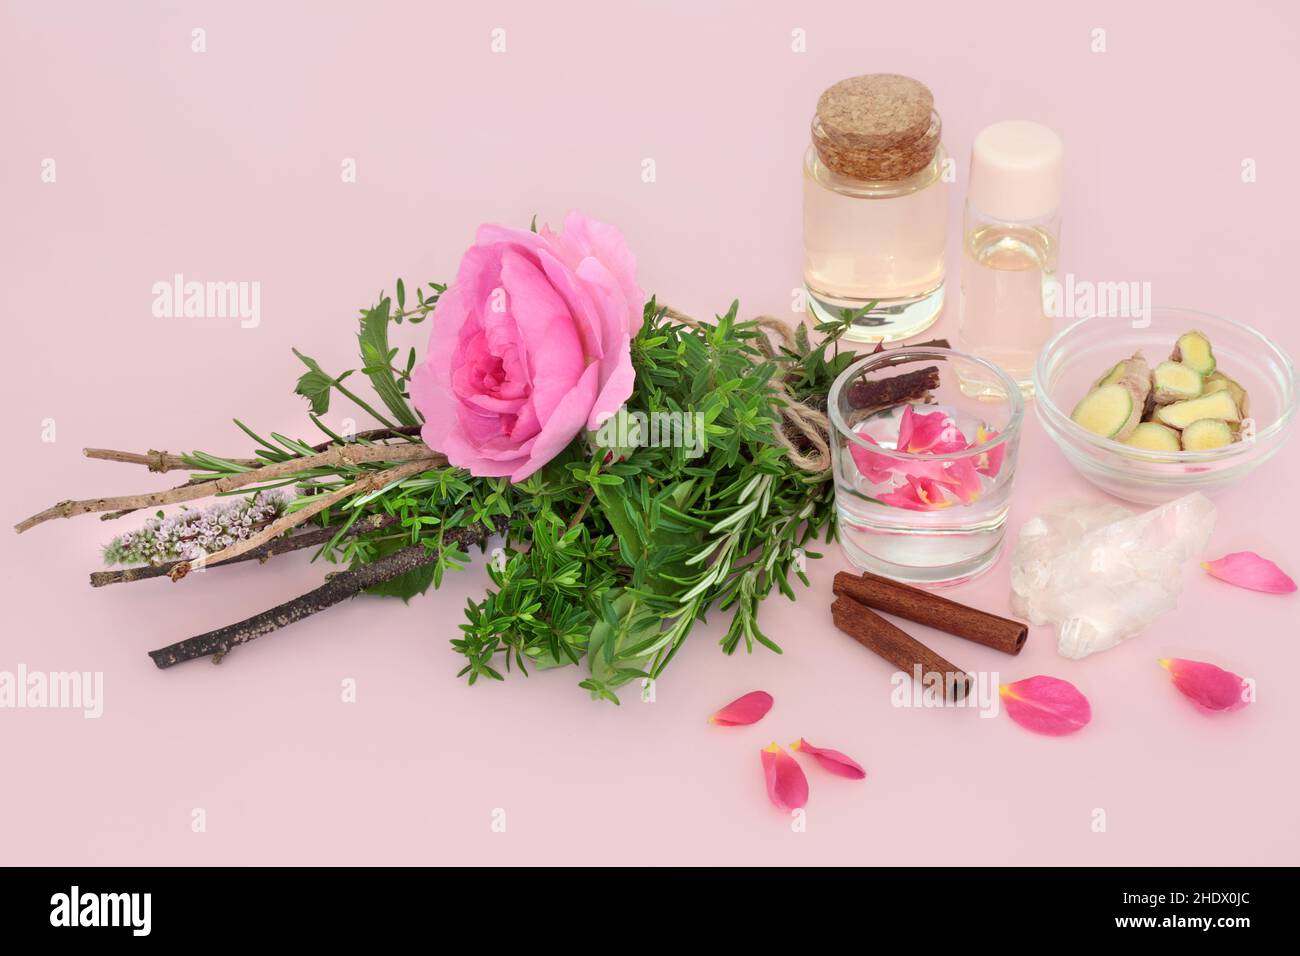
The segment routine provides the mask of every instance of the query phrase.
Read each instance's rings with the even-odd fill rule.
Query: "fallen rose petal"
[[[1069,682],[1052,677],[1039,675],[1000,687],[1000,693],[1009,718],[1027,729],[1040,734],[1059,736],[1075,732],[1090,722],[1091,710],[1087,698]]]
[[[761,751],[761,758],[768,794],[773,804],[783,811],[787,811],[804,807],[808,799],[808,786],[806,777],[798,763],[774,742],[769,746]]]
[[[728,704],[716,712],[709,718],[710,722],[724,726],[737,726],[753,724],[766,715],[773,705],[773,696],[764,691],[755,691],[744,695]]]
[[[1202,567],[1212,576],[1239,587],[1267,593],[1289,593],[1297,590],[1297,584],[1273,562],[1253,552],[1235,552],[1218,559],[1202,563]]]
[[[803,737],[791,744],[790,749],[797,752],[805,753],[811,756],[826,770],[837,775],[853,779],[865,779],[866,771],[854,760],[841,752],[831,749],[815,747],[807,742]]]
[[[1228,712],[1244,708],[1250,701],[1248,683],[1240,676],[1208,663],[1183,659],[1163,659],[1158,662],[1169,672],[1176,687],[1202,710],[1208,712]]]

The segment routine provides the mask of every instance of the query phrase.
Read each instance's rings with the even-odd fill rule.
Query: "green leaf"
[[[312,414],[319,416],[328,412],[330,401],[330,393],[335,381],[318,367],[313,360],[299,354],[310,369],[299,378],[295,387],[295,393],[307,398],[311,405]]]
[[[416,568],[366,589],[366,593],[381,596],[397,597],[408,603],[412,597],[422,594],[433,584],[437,563],[433,562]]]
[[[640,531],[625,507],[625,499],[611,486],[597,485],[593,486],[595,499],[606,519],[615,532],[625,556],[630,563],[635,563],[645,553]]]
[[[390,320],[390,301],[386,296],[378,305],[363,314],[358,339],[365,373],[384,404],[401,424],[409,426],[419,426],[421,422],[409,405],[404,396],[396,374],[391,365],[392,358],[388,341],[388,328]]]

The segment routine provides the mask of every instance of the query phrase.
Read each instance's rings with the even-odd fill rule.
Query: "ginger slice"
[[[1181,450],[1182,446],[1178,432],[1166,426],[1152,422],[1143,422],[1138,425],[1131,436],[1124,440],[1124,444],[1150,451],[1175,452]]]
[[[1160,406],[1155,410],[1154,421],[1176,429],[1182,429],[1201,419],[1217,419],[1227,422],[1240,422],[1241,414],[1228,391],[1219,391],[1198,398]]]
[[[1106,373],[1095,381],[1091,390],[1095,390],[1107,385],[1118,383],[1125,373],[1128,359],[1115,364],[1107,373]]]
[[[1159,405],[1201,397],[1205,388],[1205,381],[1199,372],[1186,364],[1170,361],[1158,363],[1153,372],[1153,379],[1155,402]]]
[[[1232,431],[1227,423],[1219,419],[1206,418],[1194,421],[1182,431],[1181,445],[1184,450],[1192,451],[1209,450],[1222,447],[1231,444],[1234,438]]]
[[[1210,341],[1203,333],[1191,331],[1180,336],[1170,357],[1171,361],[1181,363],[1188,366],[1204,376],[1210,375],[1216,368],[1216,361]]]
[[[1078,403],[1071,415],[1072,420],[1087,430],[1104,437],[1122,441],[1136,428],[1136,419],[1140,408],[1130,388],[1115,382],[1093,390]]]
[[[1205,379],[1205,394],[1210,394],[1219,391],[1228,391],[1233,398],[1242,416],[1246,416],[1248,412],[1248,393],[1241,385],[1231,378],[1217,370]]]
[[[1129,419],[1114,437],[1116,441],[1122,441],[1128,437],[1154,406],[1154,399],[1152,393],[1152,372],[1139,350],[1132,357],[1119,364],[1123,373],[1116,383],[1129,391],[1133,401],[1133,409]]]

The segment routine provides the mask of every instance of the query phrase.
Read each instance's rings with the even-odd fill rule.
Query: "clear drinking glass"
[[[839,536],[845,553],[857,568],[918,585],[954,585],[980,574],[995,562],[1003,542],[1024,407],[1019,384],[998,367],[978,357],[943,348],[901,347],[872,354],[851,365],[833,383],[828,398]],[[973,381],[981,385],[974,395],[962,389]]]

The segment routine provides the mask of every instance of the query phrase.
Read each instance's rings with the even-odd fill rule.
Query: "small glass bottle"
[[[974,139],[967,201],[964,213],[958,348],[998,365],[1017,381],[1026,397],[1033,396],[1032,373],[1039,352],[1052,332],[1051,297],[1056,278],[1061,223],[1060,206],[1064,147],[1061,138],[1046,125],[1013,119],[985,127]],[[974,381],[966,384],[966,392],[977,395],[983,385]]]
[[[845,336],[860,341],[894,341],[919,333],[934,323],[943,307],[947,196],[943,173],[947,154],[940,143],[941,125],[929,88],[912,78],[891,74],[872,74],[843,80],[821,94],[811,128],[812,142],[805,155],[803,192],[804,278],[810,311],[820,320],[839,319],[845,309],[857,311],[874,301],[878,304]]]

